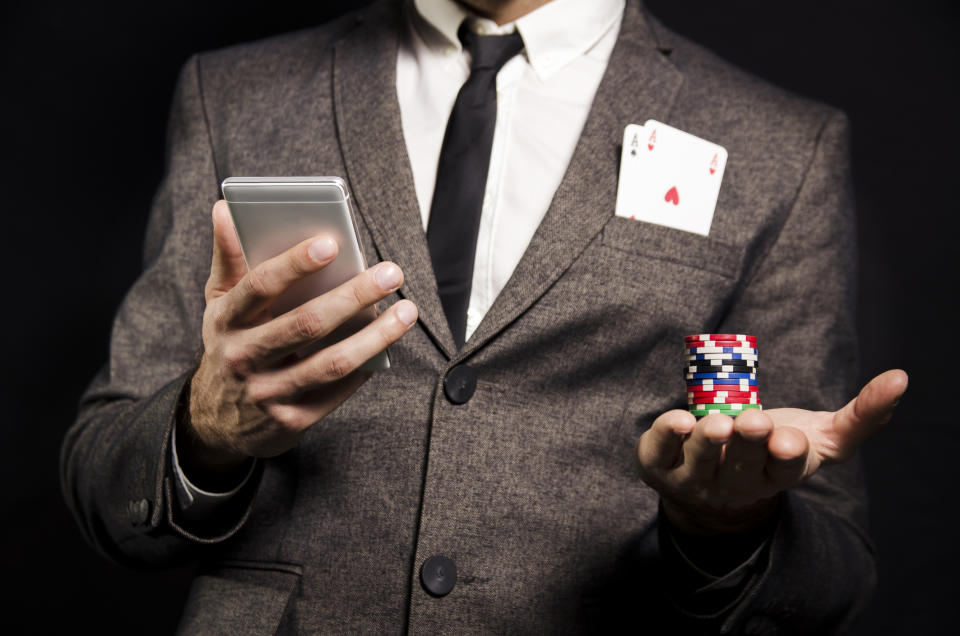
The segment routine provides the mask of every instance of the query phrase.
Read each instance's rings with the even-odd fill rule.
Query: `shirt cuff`
[[[209,492],[194,485],[185,474],[180,465],[177,454],[176,429],[174,425],[171,436],[171,447],[176,486],[175,490],[179,515],[186,521],[201,521],[210,519],[226,506],[243,488],[248,482],[255,471],[257,464],[256,457],[251,463],[250,468],[243,480],[235,487],[225,492]]]

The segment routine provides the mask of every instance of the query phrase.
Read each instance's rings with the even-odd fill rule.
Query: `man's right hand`
[[[213,206],[214,244],[211,272],[205,288],[206,306],[202,323],[203,357],[190,385],[189,422],[178,423],[178,458],[188,477],[205,477],[208,484],[246,463],[249,458],[275,456],[293,447],[304,432],[356,391],[372,375],[357,368],[405,334],[417,319],[417,307],[408,300],[400,300],[356,334],[302,358],[292,354],[322,338],[354,314],[388,296],[402,285],[403,275],[398,265],[383,261],[333,290],[275,318],[269,313],[272,302],[293,283],[323,268],[335,259],[338,247],[332,239],[314,236],[248,272],[224,200]]]

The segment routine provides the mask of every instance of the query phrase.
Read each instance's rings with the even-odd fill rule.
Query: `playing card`
[[[654,120],[649,120],[642,126],[632,124],[625,127],[616,210],[616,215],[675,228],[708,236],[727,158],[727,152],[723,147]]]

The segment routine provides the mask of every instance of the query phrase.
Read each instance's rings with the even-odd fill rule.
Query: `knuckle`
[[[317,312],[306,310],[296,312],[294,324],[294,336],[300,339],[311,339],[327,334],[327,328],[326,320]]]
[[[331,352],[325,364],[327,376],[334,379],[339,379],[347,376],[355,369],[352,360],[342,351]]]
[[[227,342],[222,346],[221,351],[223,361],[227,369],[231,371],[234,375],[241,376],[246,375],[250,366],[250,358],[246,347],[237,343],[231,342]]]
[[[375,330],[377,345],[380,350],[384,349],[401,337],[405,332],[405,328],[401,332],[402,323],[398,320],[382,321],[389,323],[378,326]]]
[[[313,424],[315,420],[307,410],[292,404],[278,404],[272,407],[276,409],[276,415],[271,413],[271,417],[275,418],[284,434],[291,436],[296,436],[300,434],[307,428]]]
[[[276,392],[274,387],[268,382],[255,376],[251,376],[247,381],[244,390],[244,398],[246,402],[260,408],[266,410],[265,406],[270,400],[276,397]]]
[[[356,284],[349,285],[352,296],[352,300],[359,306],[365,306],[372,302],[368,289],[372,283],[369,279],[360,285],[358,280]]]
[[[208,304],[204,313],[204,322],[207,322],[216,332],[223,332],[227,330],[228,324],[228,319],[222,308],[217,304]]]
[[[292,405],[281,403],[272,403],[264,409],[279,427],[283,432],[295,432],[299,430],[298,421],[298,409]]]
[[[298,250],[288,258],[288,266],[293,276],[299,278],[312,273],[316,270],[317,266],[312,263],[304,248],[301,245]]]
[[[262,267],[258,267],[248,272],[246,276],[246,285],[249,292],[257,297],[267,297],[269,294],[268,278]]]

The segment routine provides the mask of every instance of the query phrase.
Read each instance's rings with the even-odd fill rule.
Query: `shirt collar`
[[[526,56],[537,75],[544,80],[592,48],[623,13],[625,0],[553,0],[513,22],[498,26],[495,22],[476,16],[454,0],[413,0],[415,22],[425,43],[432,48],[444,48],[455,47],[458,51],[463,49],[456,33],[464,19],[472,18],[471,24],[479,33],[502,34],[519,31],[524,41]]]

